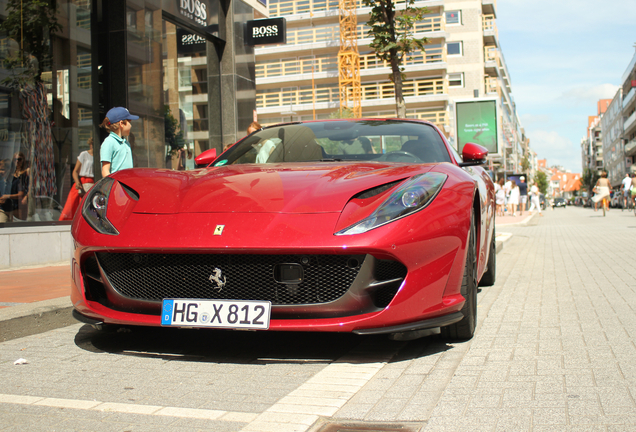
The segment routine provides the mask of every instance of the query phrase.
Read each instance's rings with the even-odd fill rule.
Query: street
[[[636,244],[636,218],[633,213],[614,208],[605,216],[588,208],[569,207],[547,210],[524,225],[499,225],[497,231],[512,234],[497,257],[497,285],[481,289],[478,299],[478,326],[475,337],[468,342],[451,344],[437,335],[406,342],[344,334],[314,334],[135,328],[117,332],[101,332],[81,323],[0,343],[0,431],[157,431],[361,431],[636,431],[636,265],[630,244]],[[27,364],[13,364],[23,358]]]

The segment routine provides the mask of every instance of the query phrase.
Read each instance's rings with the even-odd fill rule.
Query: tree
[[[50,69],[51,57],[50,39],[52,35],[63,30],[57,19],[57,9],[54,2],[47,0],[8,0],[6,5],[7,17],[0,25],[0,30],[4,31],[9,37],[19,44],[18,50],[13,50],[4,60],[4,66],[13,74],[2,82],[10,87],[22,89],[33,84],[37,85],[42,82],[42,73]]]
[[[541,171],[538,171],[535,177],[535,179],[537,186],[542,194],[546,195],[547,194],[548,186],[547,176],[545,172]]]
[[[182,131],[178,120],[172,114],[169,106],[164,104],[164,114],[165,136],[165,142],[170,146],[170,150],[168,152],[168,157],[176,154],[179,149],[183,148],[185,141],[183,137],[183,131]]]
[[[590,194],[599,178],[600,177],[597,171],[588,169],[586,167],[583,174],[580,179],[582,187]]]
[[[364,5],[371,8],[370,17],[366,24],[370,27],[368,34],[374,40],[368,45],[375,50],[376,57],[389,63],[392,73],[388,78],[393,82],[395,90],[396,111],[399,118],[406,118],[406,109],[403,94],[404,69],[401,62],[417,49],[424,50],[424,45],[428,43],[428,38],[414,38],[414,30],[416,22],[422,20],[424,14],[428,13],[428,9],[424,7],[413,7],[415,0],[406,0],[405,9],[396,10],[396,3],[392,0],[362,0]]]
[[[350,108],[342,108],[338,110],[333,112],[329,114],[329,119],[343,119],[354,118],[353,110]]]

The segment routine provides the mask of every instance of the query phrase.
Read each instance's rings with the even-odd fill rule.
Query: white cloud
[[[561,165],[573,172],[581,172],[581,151],[579,143],[575,144],[568,138],[561,136],[556,132],[537,129],[528,132],[527,135],[530,139],[530,146],[534,152],[536,152],[539,159],[547,159],[548,166],[557,165]]]
[[[577,103],[585,102],[588,103],[595,103],[601,99],[612,99],[614,98],[619,87],[617,85],[609,84],[602,84],[598,85],[577,86],[567,89],[561,96],[567,100],[571,100]]]

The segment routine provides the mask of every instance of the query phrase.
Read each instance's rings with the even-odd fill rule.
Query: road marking
[[[305,432],[321,417],[331,417],[340,409],[378,373],[393,356],[395,352],[385,353],[379,358],[371,359],[369,363],[360,363],[361,353],[356,351],[365,347],[359,347],[335,362],[328,365],[298,388],[281,399],[243,428],[240,432]]]
[[[132,404],[70,399],[52,398],[4,394],[0,394],[0,403],[39,406],[46,406],[58,408],[75,409],[94,411],[111,412],[160,416],[190,418],[209,420],[217,420],[249,423],[256,419],[259,414],[243,412],[231,412],[219,410],[199,409]]]

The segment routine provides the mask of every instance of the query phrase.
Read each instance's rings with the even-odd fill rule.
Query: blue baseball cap
[[[127,108],[121,107],[115,107],[110,109],[106,115],[109,120],[111,124],[116,123],[122,120],[134,120],[139,119],[139,116],[131,115]]]

